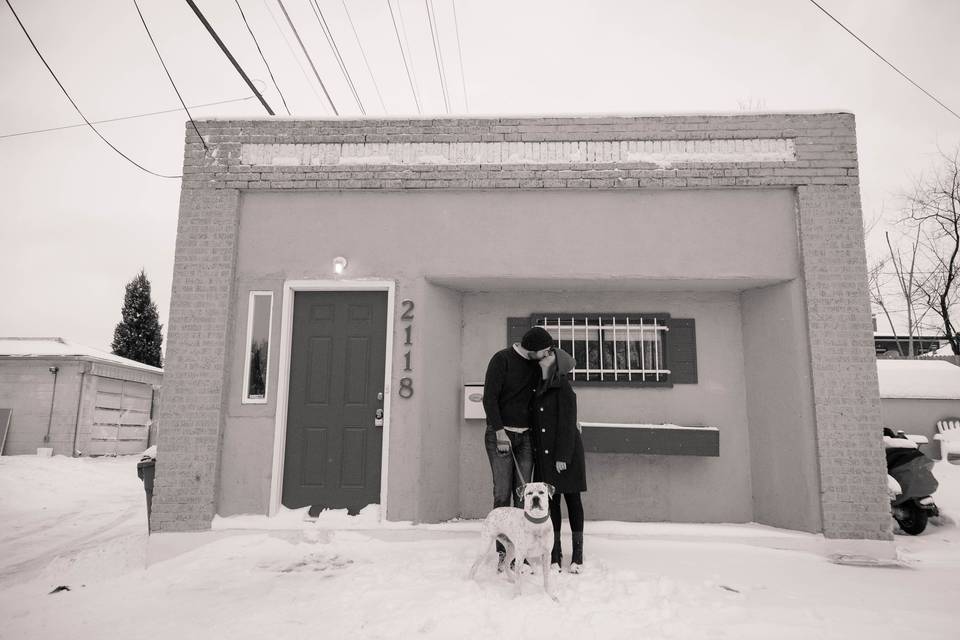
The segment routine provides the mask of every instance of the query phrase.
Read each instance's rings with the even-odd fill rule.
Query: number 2
[[[414,319],[413,311],[415,307],[414,302],[408,299],[406,299],[401,302],[401,304],[405,309],[401,316],[401,320],[409,321]]]

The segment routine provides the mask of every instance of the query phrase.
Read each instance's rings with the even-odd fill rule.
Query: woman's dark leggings
[[[556,494],[550,503],[550,515],[554,531],[560,531],[561,527],[561,511],[560,498],[561,494],[565,498],[570,526],[572,532],[583,532],[584,528],[584,514],[580,492],[573,493]]]

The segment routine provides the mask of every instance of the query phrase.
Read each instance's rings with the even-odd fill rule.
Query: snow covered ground
[[[510,584],[488,563],[475,582],[464,579],[477,547],[476,521],[426,526],[378,525],[374,508],[354,518],[339,513],[325,514],[315,523],[303,523],[298,511],[267,522],[265,518],[217,518],[211,543],[145,568],[146,521],[144,500],[134,458],[98,459],[0,457],[0,638],[117,639],[408,638],[765,638],[960,638],[960,528],[960,467],[938,462],[935,472],[942,485],[935,497],[948,517],[918,537],[896,536],[903,562],[891,568],[840,566],[809,550],[781,550],[772,547],[814,548],[819,537],[756,526],[587,523],[586,574],[555,576],[559,606],[543,595],[539,576],[525,576],[523,596],[513,599]]]

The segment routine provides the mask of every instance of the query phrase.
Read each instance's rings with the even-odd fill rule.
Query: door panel
[[[376,412],[384,403],[377,395],[383,391],[385,361],[387,293],[383,292],[299,292],[295,294],[288,413],[282,503],[290,509],[310,505],[312,514],[324,508],[346,508],[353,514],[368,504],[379,502],[382,443],[382,428],[374,426]]]

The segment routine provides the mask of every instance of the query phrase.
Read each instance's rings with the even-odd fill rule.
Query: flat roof
[[[960,400],[960,367],[945,361],[931,360],[882,359],[877,361],[880,398],[951,399]]]
[[[71,342],[59,337],[0,337],[0,357],[33,358],[45,358],[74,357],[137,369],[162,374],[164,369],[145,364],[107,352]]]
[[[663,113],[656,112],[644,113],[640,112],[576,113],[508,113],[452,114],[360,115],[338,116],[324,114],[289,116],[285,115],[233,116],[215,116],[194,118],[197,122],[206,121],[295,121],[394,121],[475,120],[520,119],[528,120],[545,119],[648,118],[693,117],[733,117],[831,115],[841,114],[854,115],[851,109],[828,109],[824,110],[757,111],[692,111],[688,112],[682,111]]]

